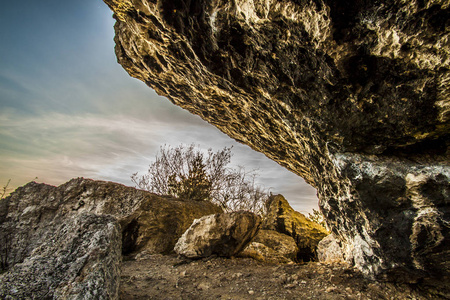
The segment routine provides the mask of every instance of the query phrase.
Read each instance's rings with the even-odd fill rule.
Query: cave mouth
[[[296,259],[297,259],[297,262],[315,262],[319,260],[317,260],[317,256],[316,254],[312,252],[310,248],[299,248]]]
[[[122,255],[126,256],[135,251],[137,247],[137,240],[138,238],[140,225],[136,219],[133,219],[130,223],[126,225],[122,232]]]

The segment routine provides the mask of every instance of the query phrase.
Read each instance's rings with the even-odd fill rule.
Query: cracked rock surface
[[[116,220],[109,216],[100,216],[92,214],[82,214],[72,218],[68,218],[58,224],[47,224],[54,232],[49,239],[34,249],[32,253],[21,262],[16,264],[5,273],[0,275],[0,299],[118,299],[120,270],[119,265],[121,258],[120,227]]]
[[[300,176],[317,189],[321,207],[330,228],[341,242],[346,258],[369,277],[385,278],[408,282],[423,281],[438,285],[447,282],[450,268],[449,229],[449,158],[450,106],[449,39],[450,13],[448,0],[337,1],[325,0],[104,0],[115,13],[116,51],[118,61],[131,76],[141,80],[174,103],[201,117],[231,137],[259,151]]]

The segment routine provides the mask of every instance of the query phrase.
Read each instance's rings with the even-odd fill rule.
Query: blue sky
[[[247,170],[259,169],[259,182],[274,193],[282,193],[296,210],[308,213],[318,205],[315,190],[298,177],[245,145],[239,144],[199,118],[175,106],[139,81],[130,77],[117,63],[114,52],[112,11],[100,0],[57,1],[53,0],[37,1],[24,0],[20,1],[4,1],[0,6],[0,187],[10,179],[12,189],[33,180],[58,185],[74,177],[84,177],[103,180],[109,180],[132,186],[130,175],[135,172],[144,173],[161,145],[198,144],[201,148],[219,150],[226,146],[233,146],[232,164],[244,166]]]

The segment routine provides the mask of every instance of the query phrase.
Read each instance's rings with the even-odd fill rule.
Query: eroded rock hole
[[[299,248],[299,252],[297,254],[297,261],[300,262],[306,262],[317,261],[317,257],[316,253],[313,253],[310,248]]]
[[[127,225],[126,225],[122,233],[122,253],[123,255],[127,255],[135,251],[136,249],[136,244],[139,232],[139,228],[140,226],[136,219],[134,219]]]

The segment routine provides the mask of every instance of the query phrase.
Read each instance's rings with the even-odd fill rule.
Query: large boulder
[[[297,245],[292,237],[272,230],[260,230],[257,234],[242,252],[238,253],[240,257],[250,257],[259,261],[273,264],[286,263],[293,263],[297,261],[298,249]]]
[[[297,256],[297,259],[305,261],[309,261],[317,258],[316,248],[318,244],[328,233],[325,228],[310,220],[302,214],[293,209],[282,195],[270,196],[266,204],[267,208],[267,213],[262,226],[263,229],[273,230],[291,237],[294,239],[299,249]]]
[[[264,154],[302,177],[317,189],[321,208],[329,225],[357,266],[366,276],[410,281],[427,280],[448,282],[450,273],[449,184],[450,85],[449,4],[447,0],[376,1],[358,0],[256,0],[216,1],[184,0],[174,1],[104,0],[114,12],[116,52],[118,61],[130,75],[141,80],[174,103],[201,117],[235,139]]]
[[[341,263],[345,262],[345,258],[340,245],[334,234],[330,234],[320,241],[317,248],[317,254],[319,262],[328,263]]]
[[[187,231],[185,232],[175,245],[175,252],[187,258],[196,258],[207,257],[213,255],[228,257],[234,256],[240,252],[252,239],[258,232],[261,222],[261,217],[250,212],[242,212],[237,212],[217,214],[203,217],[194,221]]]
[[[67,218],[60,223],[47,224],[51,227],[52,234],[46,241],[34,249],[23,261],[12,266],[9,271],[0,275],[0,299],[7,299],[118,299],[120,277],[119,270],[119,263],[121,259],[121,241],[120,226],[114,218],[109,216],[99,216],[91,214],[82,214]]]
[[[174,246],[183,233],[189,228],[194,220],[206,215],[221,213],[222,209],[208,201],[186,201],[169,197],[161,197],[150,193],[137,207],[135,211],[127,216],[119,219],[123,229],[123,254],[130,254],[145,251],[148,253],[157,253],[168,254],[173,253]]]
[[[171,253],[177,240],[196,218],[223,211],[211,202],[199,201],[186,201],[169,197],[163,197],[144,191],[114,183],[78,178],[57,187],[32,182],[19,188],[8,197],[0,201],[0,270],[8,272],[4,273],[1,287],[2,295],[15,291],[19,294],[10,294],[13,298],[20,294],[35,293],[41,287],[43,293],[56,285],[61,287],[66,286],[64,293],[90,293],[100,286],[98,294],[111,294],[118,284],[115,271],[123,255],[134,254],[145,249],[147,253]],[[34,281],[30,284],[13,284],[13,281],[23,282]],[[49,277],[50,281],[45,283],[39,277]],[[98,274],[98,283],[89,277]],[[86,283],[90,288],[89,292],[83,287]],[[118,248],[120,255],[114,253]],[[66,273],[72,270],[74,274]]]

